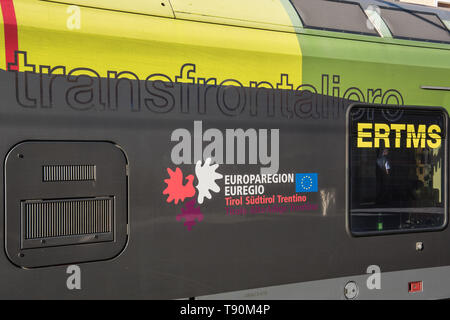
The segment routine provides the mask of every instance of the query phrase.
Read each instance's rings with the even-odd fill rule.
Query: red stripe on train
[[[14,65],[15,59],[15,52],[18,51],[18,36],[17,23],[13,1],[14,0],[0,0],[3,17],[4,26],[5,44],[6,66],[7,71],[8,69],[8,64],[11,63],[10,70],[18,70],[18,65]]]

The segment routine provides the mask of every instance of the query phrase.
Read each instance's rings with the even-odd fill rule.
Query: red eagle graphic
[[[193,197],[195,194],[195,189],[193,185],[194,175],[189,175],[184,178],[188,181],[184,186],[183,181],[183,174],[181,170],[177,167],[175,171],[173,171],[169,168],[166,168],[170,178],[164,180],[167,185],[167,187],[163,192],[164,195],[168,195],[167,202],[169,203],[174,201],[177,205],[179,201],[183,202],[187,198]]]

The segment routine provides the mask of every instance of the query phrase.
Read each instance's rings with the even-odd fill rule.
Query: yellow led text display
[[[433,124],[429,125],[423,124],[397,124],[375,123],[358,123],[357,128],[357,148],[378,148],[382,147],[387,148],[423,148],[428,147],[433,149],[441,147],[441,128],[437,125]]]

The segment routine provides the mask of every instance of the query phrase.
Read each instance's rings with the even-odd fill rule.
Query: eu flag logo
[[[316,173],[302,173],[300,174],[296,174],[296,192],[300,193],[313,192],[317,192],[318,190],[318,174]]]

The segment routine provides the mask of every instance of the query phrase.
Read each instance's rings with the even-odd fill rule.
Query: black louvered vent
[[[69,181],[96,181],[96,165],[47,165],[43,167],[43,181],[46,182]]]
[[[81,237],[85,242],[88,237],[93,241],[109,241],[112,239],[113,221],[113,211],[114,199],[109,197],[101,197],[103,198],[85,199],[80,199],[42,200],[22,201],[22,207],[23,227],[22,248],[42,246],[62,245],[78,242]]]

